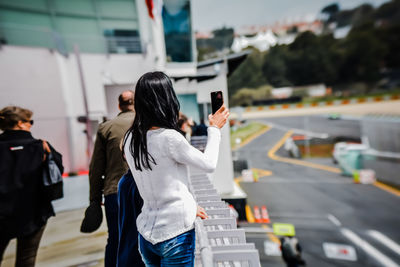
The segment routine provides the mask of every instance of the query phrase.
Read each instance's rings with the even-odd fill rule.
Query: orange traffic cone
[[[269,223],[271,222],[269,216],[267,209],[265,205],[263,205],[261,209],[262,222],[265,223]]]
[[[262,222],[260,210],[258,206],[254,206],[254,213],[255,221],[256,223],[260,223]]]

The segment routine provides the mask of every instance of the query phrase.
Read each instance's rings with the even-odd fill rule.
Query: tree
[[[326,14],[328,18],[324,22],[325,28],[331,23],[336,23],[336,27],[342,27],[350,25],[355,25],[362,24],[365,20],[369,20],[373,17],[374,7],[368,4],[364,4],[352,9],[344,10],[339,10],[339,7],[333,4],[328,6],[321,10],[321,14]],[[326,28],[325,30],[329,32]]]
[[[354,9],[354,13],[352,17],[352,26],[355,27],[361,26],[365,24],[367,24],[374,21],[374,8],[372,5],[368,4],[364,4]]]
[[[287,72],[286,76],[289,81],[295,85],[303,85],[319,83],[326,83],[330,84],[334,82],[336,78],[336,70],[333,58],[332,58],[330,49],[333,45],[335,41],[332,35],[320,37],[317,36],[311,32],[304,32],[298,36],[293,43],[289,45],[289,53],[286,62],[287,68]]]
[[[270,98],[271,94],[272,87],[268,85],[264,85],[259,87],[255,89],[251,88],[243,88],[239,90],[231,97],[230,104],[233,106],[248,106],[253,104],[254,100],[264,100]]]
[[[230,102],[230,104],[233,106],[248,106],[252,105],[254,91],[256,90],[249,88],[243,88],[239,90],[231,97]]]
[[[382,22],[385,24],[397,25],[400,24],[400,0],[393,0],[383,4],[375,11],[374,15],[377,20]]]
[[[258,49],[253,49],[252,53],[248,56],[246,60],[228,77],[228,89],[229,96],[235,95],[236,91],[242,88],[256,88],[267,83],[267,81],[264,76],[261,70],[261,66],[263,62],[264,54],[257,50]]]
[[[291,45],[278,45],[273,47],[265,54],[261,53],[256,49],[228,80],[230,97],[234,95],[235,101],[239,103],[247,103],[256,96],[250,92],[262,84],[269,83],[275,87],[298,86],[319,83],[324,83],[329,86],[352,87],[355,83],[369,88],[382,78],[381,74],[385,69],[397,71],[400,67],[400,9],[400,0],[392,0],[375,10],[371,5],[362,5],[350,10],[341,10],[333,4],[324,8],[321,12],[333,14],[332,21],[339,26],[352,25],[351,31],[344,39],[335,39],[332,33],[316,35],[311,32],[300,33]],[[241,88],[248,88],[242,92]],[[235,94],[239,89],[241,93]]]
[[[400,35],[398,34],[400,31],[400,24],[397,25],[381,29],[377,32],[377,38],[381,39],[381,43],[386,46],[386,53],[384,57],[385,67],[391,69],[400,69]]]
[[[218,29],[213,31],[214,38],[212,40],[212,44],[217,50],[221,50],[225,48],[230,48],[232,45],[234,38],[234,29],[232,28],[228,28],[222,27],[224,28]]]
[[[283,87],[292,85],[287,78],[287,69],[286,62],[287,46],[273,46],[270,50],[266,57],[262,66],[262,71],[269,83],[275,87]]]
[[[216,52],[216,50],[215,48],[211,46],[206,46],[208,47],[198,47],[198,61],[203,61],[208,59],[208,55],[209,56]]]
[[[337,13],[339,10],[339,4],[337,3],[333,3],[329,5],[324,7],[321,11],[321,13],[322,13],[331,14],[329,15]]]
[[[377,34],[372,24],[353,29],[345,40],[343,44],[345,47],[345,59],[342,66],[341,77],[343,81],[365,81],[369,83],[376,82],[380,77],[380,71],[383,66],[385,56],[387,52],[387,47],[377,38]]]
[[[329,5],[324,7],[321,11],[322,14],[326,14],[328,18],[327,17],[327,22],[331,22],[334,18],[334,16],[338,13],[340,8],[338,3],[333,3]]]

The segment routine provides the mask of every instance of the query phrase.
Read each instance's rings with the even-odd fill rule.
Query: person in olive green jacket
[[[104,202],[108,231],[108,237],[105,252],[105,266],[116,266],[116,261],[118,245],[118,204],[117,199],[118,183],[120,179],[128,170],[128,166],[123,158],[120,146],[122,140],[126,132],[131,126],[135,117],[134,108],[134,93],[131,91],[125,91],[118,97],[120,113],[113,119],[105,122],[99,125],[92,157],[89,168],[90,196],[90,205],[85,214],[85,218],[81,227],[81,232],[92,232],[98,229],[101,223],[102,214],[101,209],[102,195],[104,195]]]

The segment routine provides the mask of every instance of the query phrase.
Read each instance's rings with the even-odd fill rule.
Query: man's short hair
[[[119,95],[118,100],[120,109],[123,111],[130,110],[132,110],[134,103],[134,95],[133,91],[128,90],[131,92],[131,97],[127,98],[128,97],[124,97],[124,93],[127,92],[127,91],[126,91]]]

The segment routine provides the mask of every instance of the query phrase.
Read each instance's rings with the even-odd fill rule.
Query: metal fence
[[[362,136],[363,142],[369,146],[367,150],[362,152],[362,167],[365,169],[373,169],[375,172],[378,180],[394,186],[400,188],[400,181],[399,177],[400,167],[400,117],[396,116],[371,115],[363,118],[361,122]]]
[[[197,218],[195,222],[196,238],[195,267],[228,266],[260,267],[259,253],[256,249],[254,243],[246,243],[246,241],[244,229],[237,229],[237,222],[226,202],[222,201],[219,195],[213,186],[206,174],[191,169],[190,189],[196,199],[197,203],[205,209],[209,217],[208,219],[204,220]]]
[[[394,116],[365,116],[361,122],[361,126],[362,131],[363,141],[367,141],[370,147],[378,151],[387,152],[400,153],[400,117]]]
[[[190,142],[191,140],[191,145],[195,147],[199,150],[203,152],[204,151],[207,144],[208,137],[206,136],[192,136]]]

